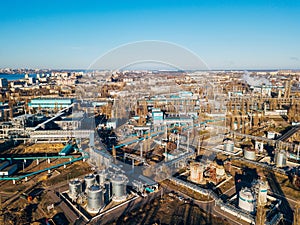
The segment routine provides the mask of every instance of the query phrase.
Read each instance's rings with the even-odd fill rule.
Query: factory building
[[[272,86],[266,85],[262,85],[260,86],[252,86],[251,89],[253,89],[253,93],[258,93],[262,95],[262,96],[266,96],[270,97],[271,95]]]
[[[81,127],[82,122],[84,117],[84,112],[78,112],[74,113],[70,116],[62,118],[62,120],[58,120],[54,122],[63,130],[75,130]]]
[[[61,108],[65,108],[72,105],[74,103],[74,99],[68,98],[34,98],[36,99],[32,99],[28,104],[29,108],[39,108],[52,109],[56,108],[60,109]]]
[[[187,124],[192,125],[193,123],[193,119],[187,116],[185,116],[181,115],[183,116],[173,117],[175,116],[166,117],[165,119],[165,123],[168,125],[173,125],[171,124],[176,125],[174,124],[179,125],[185,125]]]
[[[92,164],[98,167],[103,167],[107,168],[112,164],[113,160],[113,156],[106,151],[104,150],[100,150],[93,148],[94,149],[90,150],[90,156],[89,160],[91,163]]]
[[[153,108],[152,110],[152,114],[153,124],[155,125],[163,123],[164,115],[163,117],[163,112],[160,111],[162,110]]]
[[[287,153],[283,150],[279,151],[276,151],[275,156],[275,160],[277,168],[278,167],[282,167],[286,166],[287,157]]]

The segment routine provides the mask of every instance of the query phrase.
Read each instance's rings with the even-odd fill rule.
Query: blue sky
[[[164,1],[160,0],[144,1],[75,1],[55,1],[24,1],[9,0],[0,2],[0,67],[23,68],[86,68],[99,56],[120,45],[132,42],[146,40],[158,40],[167,41],[181,45],[191,50],[201,57],[208,66],[213,69],[269,69],[300,68],[300,1],[296,0],[279,1],[275,0],[232,0]]]

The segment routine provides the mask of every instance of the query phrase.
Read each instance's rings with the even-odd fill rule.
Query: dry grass
[[[85,162],[79,161],[81,162],[76,162],[70,165],[65,168],[61,167],[56,170],[62,174],[60,174],[51,178],[51,177],[44,183],[48,186],[49,186],[65,181],[69,180],[67,179],[72,179],[88,173],[91,172],[89,164],[86,162]]]
[[[176,185],[176,184],[168,180],[164,180],[162,183],[162,186],[166,186],[172,189],[177,190],[189,196],[194,199],[201,201],[205,201],[212,200],[209,197],[202,195],[192,190],[187,188],[180,185]]]
[[[208,213],[203,212],[198,206],[180,201],[175,198],[171,198],[165,194],[162,199],[155,199],[149,202],[143,207],[138,208],[127,213],[120,217],[115,219],[115,221],[109,224],[122,224],[126,225],[133,224],[146,224],[144,225],[153,224],[172,224],[176,225],[183,224],[199,225],[210,224],[221,224],[228,225],[228,223],[219,218],[217,218]]]
[[[61,149],[65,146],[61,143],[53,143],[49,144],[45,143],[38,143],[30,146],[26,146],[24,149],[24,153],[57,153],[62,150]]]

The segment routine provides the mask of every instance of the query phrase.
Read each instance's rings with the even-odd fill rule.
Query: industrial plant
[[[171,205],[174,201],[181,205],[189,203],[204,211],[209,208],[208,214],[216,219],[234,224],[299,224],[300,158],[300,73],[296,71],[174,71],[125,71],[92,71],[80,72],[50,71],[44,74],[26,75],[17,81],[8,81],[1,77],[0,112],[0,154],[1,224],[16,218],[24,223],[59,224],[58,220],[64,220],[71,224],[111,224],[119,222],[155,224],[157,220],[175,224],[174,220],[167,222],[168,209],[159,208],[162,204]],[[143,210],[155,200],[156,207],[166,216],[148,216]],[[184,224],[198,224],[186,215]]]

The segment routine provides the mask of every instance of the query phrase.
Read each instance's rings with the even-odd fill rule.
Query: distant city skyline
[[[203,1],[112,1],[23,1],[18,0],[14,1],[1,1],[0,6],[2,10],[0,17],[0,68],[39,68],[62,69],[87,69],[93,61],[116,47],[129,43],[146,40],[159,40],[176,44],[184,47],[196,53],[210,69],[300,69],[300,46],[299,42],[300,32],[300,1],[294,0],[285,1],[275,0],[258,1],[260,0],[246,1],[221,0]]]

